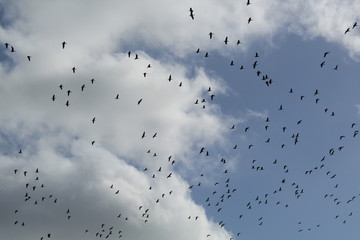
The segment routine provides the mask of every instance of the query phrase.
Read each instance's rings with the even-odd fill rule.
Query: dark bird
[[[5,43],[5,48],[8,49],[9,45],[9,43]]]
[[[55,94],[53,94],[52,99],[54,102],[56,98],[55,99]]]
[[[190,15],[190,16],[192,19],[193,21],[194,19],[194,12],[192,8],[189,9]]]
[[[135,54],[135,60],[139,59],[138,54]]]
[[[347,28],[345,32],[343,33],[345,34],[349,32],[350,32],[350,28]]]
[[[28,61],[32,60],[31,59],[31,56],[27,56]]]
[[[68,90],[67,93],[68,97],[72,91],[70,90]]]
[[[119,94],[117,94],[115,99],[119,99]]]
[[[250,3],[251,5],[250,0],[247,0],[247,1],[246,5],[250,5]]]
[[[93,146],[95,143],[94,139],[91,143]]]
[[[63,88],[63,85],[61,85],[63,84],[59,85],[59,87],[62,91]]]
[[[199,53],[200,52],[200,48],[199,47],[196,51],[196,53]]]
[[[210,39],[212,39],[212,38],[214,34],[211,32],[209,34]]]
[[[252,20],[252,18],[250,16],[248,19],[248,25]]]
[[[170,75],[169,74],[168,81],[170,82],[172,80],[172,76]]]
[[[13,46],[11,46],[11,52],[15,52],[15,50]]]
[[[95,78],[91,79],[91,84],[93,84],[95,80],[93,79]]]
[[[253,68],[255,69],[257,65],[257,61],[256,60],[253,64]]]
[[[355,22],[352,27],[353,30],[357,25],[357,22]]]
[[[281,104],[278,110],[283,110],[283,106]]]
[[[74,66],[72,69],[73,73],[75,73],[76,68]]]
[[[92,120],[93,125],[95,122],[95,116]]]
[[[237,40],[237,45],[241,44],[241,41],[239,40]]]
[[[259,57],[259,55],[257,51],[255,54],[255,57]]]
[[[227,46],[228,41],[228,37],[226,35],[224,42]]]
[[[142,135],[142,138],[146,137],[145,136],[145,130]]]
[[[139,105],[142,101],[144,99],[140,99],[137,103]]]
[[[337,65],[332,69],[334,70],[338,70],[338,65]]]
[[[318,88],[317,90],[316,88],[314,95],[314,96],[318,94],[319,94]]]
[[[205,57],[208,57],[209,56],[207,51],[205,54]]]
[[[68,43],[64,42],[66,41],[62,42],[62,48],[64,49],[66,44]]]
[[[330,52],[329,53],[328,51],[324,53],[323,55],[324,59]]]
[[[85,87],[85,85],[84,83],[81,87],[81,91],[83,91]]]
[[[69,105],[69,101],[68,99],[65,105],[68,107],[69,107],[70,103]]]
[[[325,62],[324,60],[320,65],[321,68],[324,66]]]

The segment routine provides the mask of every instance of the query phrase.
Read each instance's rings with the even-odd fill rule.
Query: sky
[[[360,105],[359,89],[360,33],[357,24],[360,18],[360,2],[356,0],[339,1],[257,0],[196,0],[173,1],[166,0],[50,1],[0,0],[0,239],[15,240],[59,239],[63,240],[98,239],[200,240],[239,239],[253,240],[264,239],[358,239],[360,219],[359,155]]]

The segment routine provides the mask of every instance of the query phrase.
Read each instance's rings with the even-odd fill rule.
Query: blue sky
[[[355,136],[360,124],[359,70],[360,38],[358,27],[351,28],[359,18],[360,4],[356,1],[276,1],[254,0],[247,6],[245,1],[194,1],[169,2],[164,0],[131,2],[121,1],[53,1],[5,1],[0,1],[2,14],[0,36],[3,47],[0,52],[0,110],[0,229],[6,239],[42,239],[83,239],[169,239],[354,239],[358,236],[360,188],[357,183],[358,177],[359,136]],[[191,7],[194,12],[194,20],[188,15]],[[349,26],[352,31],[343,34]],[[215,34],[209,39],[209,31]],[[226,36],[229,44],[223,44]],[[272,85],[265,84],[271,78]],[[249,16],[254,20],[248,24]]]

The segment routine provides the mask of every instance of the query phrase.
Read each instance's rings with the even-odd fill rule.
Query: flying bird
[[[140,99],[137,103],[139,105],[142,101],[144,99]]]
[[[68,43],[64,42],[66,41],[62,42],[62,48],[64,49],[66,44]]]
[[[194,19],[194,11],[190,6],[189,13],[190,11],[190,16],[192,19],[193,21]]]

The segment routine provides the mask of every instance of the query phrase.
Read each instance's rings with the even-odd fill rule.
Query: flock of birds
[[[278,194],[285,191],[292,194],[296,200],[301,199],[306,190],[297,181],[290,181],[288,177],[292,170],[285,160],[273,159],[272,166],[282,172],[278,185],[267,192],[260,193],[244,203],[237,217],[239,221],[244,221],[250,215],[252,210],[261,206],[276,206],[290,208],[290,203],[282,201]],[[23,188],[23,196],[25,204],[43,205],[49,203],[56,205],[60,196],[48,193],[46,186],[41,177],[41,169],[37,168],[33,170],[14,169],[12,173],[27,180]],[[203,205],[220,214],[226,206],[226,202],[234,198],[239,190],[231,181],[231,168],[227,168],[228,160],[223,157],[218,162],[224,170],[220,180],[213,183],[213,187],[210,188],[208,195],[204,197]],[[345,145],[341,142],[346,138],[356,139],[359,133],[356,122],[349,124],[349,134],[339,136],[338,145],[329,147],[327,152],[322,153],[322,157],[310,168],[305,171],[304,175],[309,176],[317,173],[334,182],[333,186],[334,190],[339,187],[336,170],[329,168],[326,163],[344,149]],[[83,228],[84,234],[91,234],[97,238],[122,238],[125,230],[115,224],[110,226],[104,223],[99,223],[97,228]],[[171,178],[174,173],[170,172],[163,173],[165,169],[172,169],[176,162],[171,154],[166,161],[167,166],[157,166],[155,171],[153,166],[145,166],[143,172],[153,179],[161,181]],[[253,62],[248,66],[240,65],[238,69],[242,70],[248,67],[254,71],[254,75],[260,79],[268,87],[272,86],[274,82],[270,75],[259,68],[261,60],[259,52],[255,52]],[[295,131],[290,127],[285,125],[278,129],[278,134],[290,134],[286,141],[279,145],[277,149],[285,151],[288,146],[298,145],[302,137],[300,130]],[[335,193],[329,192],[323,196],[324,200],[333,202],[334,207],[345,204],[350,204],[360,197],[360,193],[355,193],[350,197],[345,199]],[[210,86],[203,91],[207,97],[194,98],[194,104],[206,109],[207,103],[215,100],[214,87]],[[138,205],[139,217],[144,223],[149,223],[152,210],[152,206]],[[22,218],[20,209],[13,209],[13,225],[26,228],[29,224]],[[250,170],[261,173],[266,172],[267,168],[261,160],[251,159],[249,164]],[[355,211],[344,213],[338,213],[333,218],[344,224],[352,217]],[[254,151],[259,147],[253,143],[243,147],[235,142],[231,150]],[[297,223],[299,233],[305,230],[309,231],[321,227],[321,223],[306,227],[300,219]],[[175,189],[154,197],[154,204],[161,204],[162,200],[171,196]],[[199,149],[199,155],[206,158],[212,156],[211,150],[204,146]],[[312,95],[313,104],[320,104],[320,90],[315,88]],[[139,135],[140,141],[146,137],[156,138],[158,133],[142,131]],[[297,93],[295,89],[291,88],[287,92],[301,101],[305,100],[305,95]],[[73,216],[71,208],[66,208],[63,217],[66,221],[72,221]],[[59,89],[66,92],[62,95],[69,97],[74,92],[70,89],[65,90],[65,85],[59,84]],[[272,127],[269,115],[264,122],[263,131],[267,131]],[[327,51],[322,54],[323,58],[320,64],[320,69],[325,66],[326,60],[331,53]],[[109,186],[109,190],[115,195],[121,194],[115,183]],[[199,181],[188,186],[190,192],[204,185]],[[256,223],[260,227],[266,223],[266,216],[258,216]],[[123,213],[117,213],[114,219],[120,219],[125,222],[130,218]],[[128,50],[127,57],[136,60],[140,58],[139,54]],[[5,42],[5,49],[11,53],[16,53],[15,47]],[[276,111],[286,112],[287,106],[282,104],[273,108]],[[331,117],[335,117],[335,112],[324,106],[323,111]],[[245,126],[240,133],[245,135],[253,130],[252,126]],[[41,240],[52,237],[53,233],[44,233],[38,238]],[[189,17],[195,21],[195,9],[189,8]],[[347,34],[358,26],[356,21],[352,27],[348,27],[343,34]],[[200,217],[197,215],[189,215],[186,219],[197,221]],[[218,222],[220,229],[228,225],[224,219]],[[157,158],[157,153],[147,148],[146,152]],[[230,43],[230,38],[226,35],[223,42],[226,46]],[[264,139],[264,144],[270,144],[272,140],[271,136]],[[238,231],[230,240],[242,235],[243,231]],[[230,131],[234,131],[239,128],[235,124],[229,127]],[[82,84],[79,88],[81,92],[85,91],[87,84]],[[139,98],[136,102],[138,106],[147,99]],[[65,50],[67,44],[64,40],[59,47]],[[299,119],[294,125],[299,126],[303,125],[303,120]],[[75,66],[68,70],[75,74],[78,70]],[[215,33],[209,32],[209,39],[214,40]],[[52,94],[51,99],[55,103],[58,94]],[[168,82],[174,82],[173,76],[169,73]],[[89,120],[92,124],[96,124],[96,116]],[[249,25],[254,19],[250,16],[246,21]],[[119,100],[119,94],[114,92],[114,100]],[[67,107],[71,107],[69,99],[63,104]],[[230,60],[229,66],[235,66],[234,60]],[[91,78],[89,84],[95,84],[95,79]],[[235,40],[236,45],[242,44],[241,40]],[[206,173],[200,173],[198,177],[203,178]],[[96,141],[92,139],[89,144],[95,145]],[[27,60],[31,62],[32,56],[26,56]],[[179,87],[183,87],[183,82],[177,82]],[[21,156],[24,152],[20,149],[17,153]],[[151,191],[154,187],[149,185],[147,191]],[[331,68],[338,71],[338,64]],[[143,71],[142,76],[147,77],[148,73]],[[207,234],[204,239],[211,238],[211,234]],[[195,52],[198,55],[201,51],[199,47]],[[247,0],[246,5],[251,5],[251,0]],[[205,52],[204,57],[209,57],[209,52]],[[148,64],[146,69],[152,68],[152,64]]]

